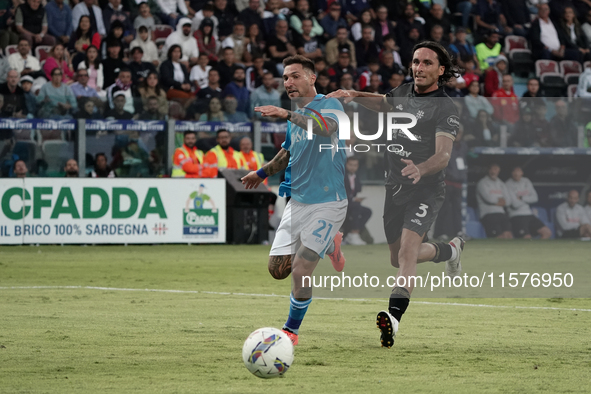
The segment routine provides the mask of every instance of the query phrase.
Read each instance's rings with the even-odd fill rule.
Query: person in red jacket
[[[173,164],[172,177],[199,178],[203,177],[203,165],[204,155],[202,151],[197,149],[196,145],[197,139],[195,131],[186,131],[184,134],[184,138],[183,145],[175,151],[173,158]]]
[[[484,78],[485,86],[484,88],[485,92],[484,97],[492,97],[493,93],[502,88],[502,78],[508,71],[508,61],[506,57],[500,54],[494,61],[494,66],[489,68],[486,72]]]
[[[492,104],[494,108],[494,113],[493,117],[498,121],[513,124],[517,123],[520,117],[519,105],[519,101],[513,90],[513,79],[511,75],[504,75],[502,81],[502,88],[494,92],[492,96]]]

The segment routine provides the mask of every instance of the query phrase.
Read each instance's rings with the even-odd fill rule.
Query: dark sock
[[[435,263],[444,262],[450,260],[452,256],[452,247],[448,243],[436,242],[432,242],[431,244],[435,246],[436,252],[435,257],[431,260]]]
[[[395,287],[393,290],[389,300],[389,312],[399,323],[402,316],[405,312],[409,304],[410,300],[410,294],[406,288],[399,287]]]

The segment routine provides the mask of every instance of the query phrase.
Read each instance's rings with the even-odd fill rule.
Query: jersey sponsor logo
[[[448,117],[447,120],[448,125],[455,128],[459,128],[460,124],[458,116],[454,115],[452,115]]]

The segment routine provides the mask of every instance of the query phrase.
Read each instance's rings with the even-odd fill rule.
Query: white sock
[[[453,260],[457,258],[458,254],[458,253],[455,247],[452,246],[451,249],[452,247],[452,255],[450,260]]]

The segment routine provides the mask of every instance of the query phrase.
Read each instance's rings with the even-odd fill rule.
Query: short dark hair
[[[172,58],[172,53],[177,47],[181,52],[181,58],[182,56],[182,48],[180,45],[176,44],[173,44],[168,50],[167,55],[167,59],[171,60]]]
[[[22,159],[17,159],[14,163],[14,168],[18,162],[23,162],[25,165],[26,167],[26,161]]]
[[[347,162],[352,161],[359,161],[359,158],[356,156],[355,155],[347,157],[347,161],[346,159]]]
[[[315,73],[315,65],[313,61],[308,58],[301,55],[296,55],[288,57],[283,61],[283,66],[286,67],[290,65],[297,64],[301,64],[302,68],[307,69],[313,73]]]
[[[148,32],[148,28],[144,25],[141,25],[138,29],[138,30],[140,33],[144,31]],[[143,4],[148,4],[144,2],[139,5],[141,6]]]
[[[127,68],[128,67],[124,67],[119,70],[118,75],[119,75],[124,72],[128,72],[128,73],[132,74],[132,73],[131,69]]]
[[[459,78],[463,70],[457,65],[456,59],[452,57],[442,45],[433,41],[424,41],[415,45],[412,51],[413,57],[414,59],[414,54],[418,49],[425,48],[432,50],[436,53],[440,65],[444,67],[445,69],[444,73],[439,77],[438,82],[439,85],[444,85],[453,77]],[[410,70],[410,74],[412,77],[412,67]]]
[[[106,154],[102,152],[100,152],[96,154],[95,157],[95,162],[97,161],[100,156],[101,158],[101,156],[105,158],[106,161]]]
[[[229,133],[230,135],[230,132],[226,129],[222,129],[224,128],[217,130],[216,133],[216,137],[219,136],[220,133],[225,132]]]
[[[187,130],[184,132],[184,136],[186,136],[190,134],[194,134],[195,135],[197,134],[196,131],[192,130]]]
[[[131,49],[131,55],[133,55],[137,52],[139,52],[143,54],[144,52],[142,48],[138,46],[136,46]]]

